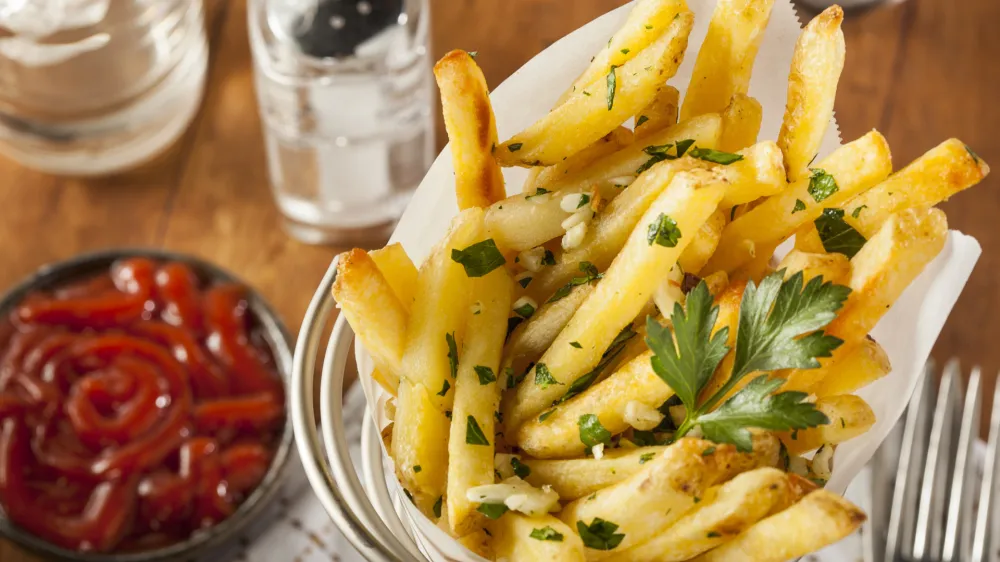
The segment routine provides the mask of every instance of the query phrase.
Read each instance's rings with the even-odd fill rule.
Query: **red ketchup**
[[[101,552],[146,550],[174,543],[227,518],[260,483],[273,458],[285,417],[283,387],[268,346],[249,316],[244,287],[234,284],[204,284],[186,264],[134,258],[116,262],[107,273],[48,292],[31,294],[16,306],[3,326],[0,354],[0,505],[12,523],[50,542],[67,549]]]

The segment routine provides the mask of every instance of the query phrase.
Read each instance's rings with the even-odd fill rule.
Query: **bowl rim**
[[[126,247],[82,253],[68,259],[44,265],[18,282],[0,296],[0,315],[5,314],[32,291],[56,288],[67,281],[106,269],[117,260],[135,257],[145,257],[160,261],[176,261],[191,266],[197,274],[208,280],[239,283],[247,289],[248,310],[259,325],[272,354],[285,391],[285,419],[272,461],[262,481],[231,515],[216,525],[193,534],[185,540],[160,548],[142,551],[115,553],[90,553],[70,550],[55,545],[13,524],[0,508],[0,535],[36,553],[79,562],[149,562],[190,558],[226,544],[235,539],[244,528],[253,522],[280,488],[291,457],[294,439],[291,417],[291,377],[294,340],[282,320],[257,289],[227,270],[200,257],[173,251],[154,248]]]

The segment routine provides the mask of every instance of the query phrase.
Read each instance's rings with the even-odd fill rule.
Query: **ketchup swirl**
[[[73,550],[105,552],[154,548],[179,541],[228,517],[259,484],[270,466],[285,415],[283,386],[268,348],[249,316],[244,287],[234,284],[207,285],[184,263],[134,258],[115,262],[109,272],[50,292],[31,294],[15,307],[4,327],[0,360],[0,504],[10,521],[52,543]]]

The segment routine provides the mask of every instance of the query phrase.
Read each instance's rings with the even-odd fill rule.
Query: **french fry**
[[[859,344],[852,346],[849,352],[844,355],[842,359],[826,368],[827,372],[820,377],[818,383],[811,387],[812,392],[821,397],[844,394],[850,394],[887,375],[891,370],[890,362],[887,354],[875,340],[870,337],[866,337]]]
[[[661,36],[631,59],[575,91],[561,104],[544,117],[496,148],[494,155],[501,166],[521,166],[552,165],[592,144],[625,121],[652,101],[664,82],[674,75],[683,58],[693,21],[693,13],[683,10],[669,23]]]
[[[493,548],[496,558],[514,562],[533,562],[542,560],[554,562],[581,562],[585,560],[583,543],[573,528],[553,516],[529,517],[515,513],[507,513],[489,525],[493,539]],[[553,537],[545,540],[533,537],[532,532],[537,536]],[[561,536],[561,540],[555,540],[554,536]]]
[[[564,178],[546,188],[553,193],[536,196],[531,193],[514,195],[491,206],[487,211],[486,222],[488,232],[502,248],[521,251],[535,247],[566,233],[560,223],[570,215],[560,207],[562,198],[568,195],[592,190],[596,185],[605,197],[612,200],[635,179],[637,169],[649,162],[652,156],[644,152],[646,146],[671,144],[683,139],[693,139],[698,146],[713,148],[717,145],[722,119],[717,115],[704,115],[650,135],[643,143],[634,143],[615,153],[600,159],[585,168],[574,173],[566,174]]]
[[[947,219],[942,211],[933,209],[909,209],[891,216],[875,236],[871,238],[851,260],[852,271],[849,286],[853,290],[837,316],[824,331],[847,342],[859,341],[867,335],[902,293],[932,259],[942,250],[947,234]],[[842,347],[833,352],[833,357],[819,361],[824,368],[789,371],[783,390],[804,390],[812,388],[824,376],[827,367],[831,367],[850,354],[850,346]]]
[[[816,449],[825,444],[837,445],[867,432],[874,424],[876,420],[875,415],[870,406],[860,397],[848,394],[822,397],[817,399],[815,407],[829,418],[830,423],[812,428],[791,432],[780,432],[776,434],[785,445],[790,454],[799,455]]]
[[[355,249],[338,255],[337,276],[332,289],[333,295],[356,335],[368,351],[390,391],[394,392],[403,371],[403,356],[407,323],[409,314],[393,290],[392,286],[369,255],[363,250]]]
[[[681,119],[706,113],[722,112],[735,94],[747,94],[754,61],[773,7],[773,0],[720,0],[715,7],[706,37],[701,46],[694,67],[693,73],[681,109]]]
[[[482,71],[467,52],[453,49],[435,64],[434,73],[441,95],[443,116],[449,140],[455,173],[456,193],[460,210],[471,207],[485,207],[505,197],[504,179],[492,152],[498,141],[495,119],[489,97],[489,91]]]
[[[754,247],[766,247],[779,244],[793,234],[800,226],[817,218],[825,207],[832,207],[850,199],[854,195],[871,187],[887,177],[891,170],[891,159],[888,146],[883,136],[875,130],[858,139],[843,146],[816,166],[834,177],[839,189],[818,203],[810,193],[810,178],[804,178],[791,185],[780,193],[769,198],[744,215],[729,223],[724,231],[716,253],[706,266],[707,271],[723,270],[730,272],[752,259]]]
[[[798,500],[792,485],[790,476],[776,468],[762,467],[739,475],[727,483],[711,488],[701,502],[674,524],[664,529],[651,540],[621,552],[616,552],[607,560],[618,562],[684,562],[723,543],[742,532],[772,512],[779,511]]]
[[[731,279],[739,281],[747,281],[751,280],[758,283],[766,276],[774,271],[774,259],[773,255],[776,247],[773,243],[763,246],[755,245],[752,258],[735,270],[730,275]]]
[[[680,13],[690,11],[685,0],[640,0],[631,11],[622,27],[618,29],[605,46],[596,54],[588,67],[574,82],[572,86],[561,97],[559,103],[563,103],[567,99],[575,92],[606,76],[612,66],[621,66],[636,56],[644,49],[650,46]]]
[[[450,231],[421,266],[418,276],[413,307],[406,333],[401,374],[411,382],[424,385],[440,413],[451,409],[454,395],[450,383],[452,378],[447,336],[451,335],[457,345],[461,344],[465,325],[464,320],[470,305],[471,281],[461,265],[453,260],[451,254],[453,249],[462,250],[481,240],[483,210],[473,207],[462,212],[453,220]]]
[[[474,553],[489,560],[495,559],[495,555],[493,549],[493,540],[485,527],[477,529],[470,533],[456,539],[460,544]]]
[[[989,166],[957,139],[949,139],[929,151],[873,188],[838,206],[844,212],[844,220],[867,238],[872,237],[891,214],[908,208],[929,207],[946,200],[951,196],[980,182],[990,171]],[[802,226],[796,234],[796,248],[806,251],[825,251],[815,226],[811,223]]]
[[[587,496],[599,490],[615,484],[629,477],[642,469],[644,465],[666,448],[659,446],[633,448],[606,451],[601,459],[589,458],[558,460],[546,460],[523,458],[518,460],[530,470],[525,479],[534,486],[539,487],[547,485],[559,494],[561,501],[569,501]],[[516,455],[497,455],[496,469],[504,476],[514,475],[509,460]]]
[[[654,132],[662,130],[675,125],[678,120],[679,101],[680,93],[676,88],[668,85],[661,89],[653,100],[635,116],[635,125],[634,130],[636,139],[640,139]]]
[[[676,521],[697,504],[711,487],[729,480],[742,472],[763,466],[773,466],[777,461],[777,440],[767,435],[757,435],[752,453],[738,453],[733,445],[719,445],[698,439],[683,438],[668,447],[644,465],[643,469],[629,478],[589,496],[569,503],[558,515],[568,525],[590,525],[596,517],[618,525],[618,532],[625,535],[616,549],[605,551],[587,549],[587,560],[601,560],[645,542]]]
[[[520,324],[511,334],[504,349],[503,358],[503,369],[511,368],[516,374],[521,374],[548,349],[582,303],[589,295],[594,288],[592,283],[575,286],[567,296],[553,302],[546,302],[540,306],[530,318]]]
[[[719,170],[723,173],[728,183],[725,196],[719,207],[729,212],[733,206],[755,201],[759,198],[774,195],[786,189],[781,161],[781,153],[773,141],[764,141],[738,151],[744,159],[727,166],[720,166]]]
[[[721,294],[729,284],[729,280],[728,275],[724,272],[716,272],[707,276],[702,279],[706,284],[709,291],[713,296],[717,296]]]
[[[543,420],[536,416],[524,422],[516,432],[516,442],[521,449],[536,458],[565,458],[584,454],[587,446],[580,441],[578,421],[583,415],[594,414],[608,431],[615,435],[629,428],[624,419],[625,406],[632,400],[657,408],[674,394],[673,390],[653,372],[650,362],[653,353],[646,351],[628,362],[607,378],[566,402],[554,407]]]
[[[715,211],[698,231],[691,243],[679,257],[678,262],[683,272],[696,274],[702,269],[716,249],[726,223],[724,213],[720,211]]]
[[[822,253],[826,251],[818,232],[813,222],[808,222],[799,227],[795,233],[795,249],[803,252],[812,253]]]
[[[468,488],[495,483],[493,470],[495,419],[500,397],[499,379],[501,354],[506,334],[506,320],[510,311],[513,287],[511,278],[506,269],[501,267],[480,278],[475,279],[472,284],[475,304],[467,313],[467,329],[457,371],[452,419],[448,448],[447,494],[448,522],[453,533],[460,536],[468,533],[484,523],[483,518],[474,509],[478,506],[465,496]],[[478,427],[482,433],[469,433]]]
[[[841,27],[843,12],[839,6],[833,4],[806,25],[796,44],[789,77],[786,110],[777,142],[784,155],[785,167],[789,181],[794,182],[809,176],[809,164],[815,157],[832,116],[838,83],[844,64],[846,50],[844,37]]]
[[[724,187],[710,171],[694,170],[674,174],[669,166],[655,167],[647,172],[651,177],[647,181],[670,181],[669,185],[640,219],[621,252],[604,274],[603,278],[526,378],[505,400],[504,415],[509,432],[524,421],[538,414],[565,393],[565,387],[595,367],[611,342],[625,326],[631,323],[649,300],[658,283],[667,273],[704,223],[714,211],[722,196]],[[674,233],[670,239],[656,242],[649,238],[650,224],[667,225],[671,220],[674,225],[662,226]],[[539,364],[549,372],[549,377],[538,374]],[[541,381],[551,377],[553,382],[536,383],[536,376]],[[578,348],[569,342],[577,342]]]
[[[392,436],[390,449],[401,483],[424,514],[433,519],[433,505],[444,495],[448,462],[448,444],[450,421],[444,413],[435,406],[427,389],[421,384],[402,379],[398,387],[395,420],[392,426]]]
[[[977,156],[973,155],[959,139],[950,139],[930,150],[878,185],[840,206],[845,211],[844,220],[867,238],[871,238],[891,215],[908,208],[929,207],[946,200],[953,195],[978,183],[989,174],[989,166]]]
[[[778,263],[777,270],[785,270],[786,279],[798,272],[802,272],[804,277],[803,281],[807,282],[814,277],[822,277],[824,281],[840,284],[846,284],[850,278],[850,262],[845,255],[838,253],[829,254],[821,253],[807,253],[796,250],[792,250]]]
[[[742,93],[736,93],[722,113],[723,125],[723,132],[719,147],[722,151],[735,153],[756,143],[762,120],[762,106],[757,100]]]
[[[408,314],[412,306],[418,273],[417,269],[400,243],[394,243],[380,249],[369,251],[369,255],[385,278]]]
[[[530,188],[526,185],[523,193],[534,193],[538,187],[546,188],[561,181],[562,179],[587,167],[591,164],[629,145],[633,139],[633,133],[625,127],[619,126],[593,144],[555,165],[539,168]]]
[[[855,531],[866,519],[865,513],[845,499],[833,493],[821,489],[808,494],[799,502],[788,508],[757,523],[732,540],[692,560],[696,562],[783,562],[815,551],[840,540]]]

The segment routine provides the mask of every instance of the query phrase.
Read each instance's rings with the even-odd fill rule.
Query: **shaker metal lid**
[[[354,55],[358,47],[384,30],[398,23],[403,9],[403,0],[316,0],[316,4],[307,12],[298,16],[294,30],[294,37],[302,53],[316,57],[348,57]]]

